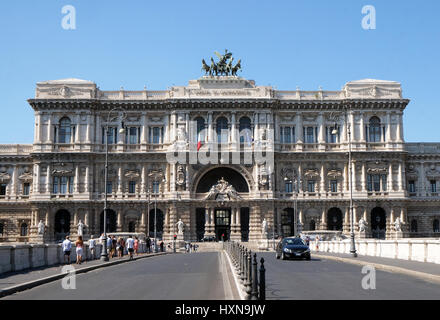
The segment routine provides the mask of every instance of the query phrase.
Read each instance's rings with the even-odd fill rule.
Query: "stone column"
[[[323,119],[323,114],[324,113],[320,112],[317,119],[318,127],[318,143],[323,144],[321,143],[325,143],[325,125]]]
[[[117,213],[117,232],[121,232],[123,227],[122,222],[123,224],[122,217],[122,213],[120,208]]]
[[[402,191],[403,189],[403,181],[402,177],[403,175],[402,168],[402,164],[400,161],[398,169],[398,191]]]
[[[359,127],[360,133],[360,140],[361,142],[365,142],[366,141],[365,136],[364,118],[364,113],[361,112],[360,115],[360,129]]]
[[[303,143],[304,141],[303,132],[302,117],[301,113],[298,112],[295,117],[295,125],[297,133],[297,143]]]
[[[147,142],[147,136],[148,134],[146,122],[147,122],[147,118],[146,114],[142,114],[141,119],[141,144],[146,144]]]
[[[10,188],[10,195],[14,197],[15,197],[16,193],[17,183],[17,165],[14,165],[11,179]]]
[[[48,115],[47,130],[47,138],[46,143],[50,143],[49,144],[53,142],[53,135],[52,120],[52,116],[50,115]]]
[[[392,192],[393,190],[393,172],[392,168],[393,168],[392,164],[390,161],[389,166],[387,180],[387,190],[388,192]]]
[[[322,163],[321,166],[321,174],[320,187],[320,191],[321,195],[325,195],[326,191],[327,191],[326,188],[325,170],[324,163]]]
[[[89,189],[90,181],[89,183],[90,176],[89,178],[90,172],[89,166],[87,163],[85,170],[85,178],[84,183],[85,187],[84,189],[85,193],[89,193],[90,187]],[[106,192],[106,186],[104,186],[104,192]]]
[[[327,218],[326,214],[327,215],[326,209],[324,206],[322,209],[321,222],[321,224],[320,229],[323,230],[327,230]]]
[[[75,171],[74,182],[74,193],[79,193],[79,165],[76,165]]]
[[[364,163],[362,163],[362,167],[361,182],[361,191],[364,192],[366,191],[366,164]]]
[[[213,130],[212,115],[212,111],[208,112],[208,127],[207,138],[207,142],[211,143],[215,142],[215,140],[213,136],[214,134]]]
[[[123,190],[122,185],[122,163],[118,169],[118,185],[117,190],[118,194],[122,194]],[[104,191],[106,188],[106,186],[104,186]]]
[[[40,191],[40,164],[34,164],[34,178],[35,176],[34,185],[34,191],[37,195]]]
[[[350,233],[350,207],[348,206],[346,207],[345,208],[344,218],[343,231],[345,233]]]

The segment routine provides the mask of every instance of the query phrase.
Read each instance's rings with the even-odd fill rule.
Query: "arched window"
[[[0,223],[0,236],[3,236],[4,230],[4,223]]]
[[[375,116],[371,118],[369,122],[369,142],[381,142],[381,126],[380,119],[377,117]]]
[[[435,219],[433,222],[433,232],[437,233],[440,232],[440,223],[439,219]]]
[[[316,230],[316,222],[313,220],[311,220],[309,226],[309,230],[312,231]]]
[[[69,118],[65,117],[60,120],[59,129],[59,143],[70,143],[71,141],[71,132],[72,134],[71,122]]]
[[[26,223],[22,223],[20,229],[20,236],[24,237],[28,235],[28,225]]]
[[[128,232],[135,232],[136,227],[136,223],[134,221],[130,221],[128,227]]]
[[[224,117],[219,117],[216,122],[217,140],[218,143],[227,143],[228,141],[228,120]]]
[[[200,117],[198,117],[195,119],[197,127],[196,136],[195,138],[197,142],[205,142],[205,137],[206,133],[205,128],[205,122],[204,118]]]
[[[252,141],[251,121],[248,117],[241,117],[239,121],[239,129],[240,143],[246,143],[250,144]]]
[[[418,232],[418,227],[417,220],[413,219],[411,222],[411,232]]]

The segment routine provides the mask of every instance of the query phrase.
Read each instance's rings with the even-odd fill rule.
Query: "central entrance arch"
[[[217,167],[205,173],[200,179],[197,184],[196,193],[207,193],[213,185],[217,184],[218,181],[223,178],[225,180],[234,187],[237,192],[249,192],[249,186],[245,178],[237,171],[231,168],[227,167]]]

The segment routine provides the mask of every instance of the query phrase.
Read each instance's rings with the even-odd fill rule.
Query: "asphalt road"
[[[266,270],[266,298],[272,300],[281,300],[285,299],[294,300],[300,299],[315,300],[339,299],[350,300],[368,300],[372,299],[381,300],[399,299],[397,300],[440,299],[440,285],[404,275],[376,270],[376,290],[366,290],[362,288],[362,280],[366,275],[361,272],[363,267],[330,260],[313,259],[313,252],[311,261],[299,260],[277,260],[274,253],[258,253],[258,257],[264,257]]]
[[[142,259],[77,275],[75,290],[64,290],[61,285],[61,280],[47,284],[6,297],[3,299],[31,299],[44,300],[48,299],[71,300],[83,299],[90,300],[96,299],[119,300],[211,300],[237,299],[238,295],[234,288],[226,270],[227,262],[226,257],[218,253],[192,253],[160,256],[146,259]]]

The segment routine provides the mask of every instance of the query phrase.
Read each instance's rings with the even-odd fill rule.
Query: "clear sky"
[[[395,0],[288,0],[284,1],[218,0],[157,1],[141,0],[118,1],[108,0],[12,0],[0,2],[0,35],[1,39],[0,62],[0,143],[33,143],[33,111],[26,100],[34,96],[36,82],[64,78],[79,78],[94,81],[103,90],[117,90],[122,86],[127,90],[142,90],[145,84],[150,90],[164,90],[173,85],[186,85],[189,80],[201,77],[201,58],[209,59],[215,50],[222,52],[226,48],[233,52],[234,57],[242,59],[243,72],[238,75],[255,80],[258,85],[271,85],[280,90],[295,90],[297,86],[304,90],[317,90],[320,85],[325,90],[340,90],[347,81],[371,78],[398,81],[402,83],[404,97],[411,99],[404,116],[405,139],[409,142],[440,142],[439,56],[440,48],[440,0],[413,1]],[[364,16],[361,11],[365,5],[373,5],[376,10],[376,30],[363,30],[361,23]],[[76,10],[76,30],[64,30],[60,22],[65,15],[61,11],[65,5],[73,5]]]

